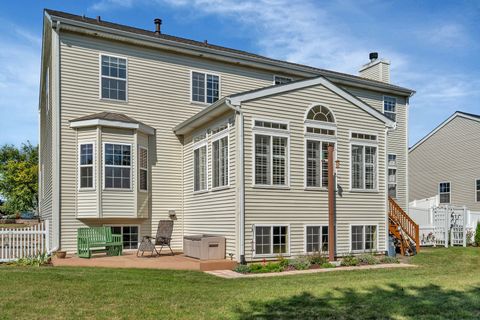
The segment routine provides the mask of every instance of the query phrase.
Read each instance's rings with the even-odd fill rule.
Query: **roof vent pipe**
[[[161,28],[162,20],[158,18],[156,18],[155,20],[154,18],[155,28],[155,33],[156,35],[160,35],[161,33]]]

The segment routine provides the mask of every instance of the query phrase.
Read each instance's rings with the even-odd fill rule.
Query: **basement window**
[[[305,242],[306,246],[306,253],[323,252],[328,252],[328,226],[306,226],[306,238]]]
[[[377,249],[377,225],[351,225],[351,251],[372,251]]]
[[[289,239],[288,234],[288,226],[282,225],[275,225],[271,226],[255,226],[255,256],[268,255],[275,255],[284,254],[288,253],[288,243]]]
[[[122,235],[124,249],[136,249],[138,248],[139,236],[139,226],[133,226],[127,225],[123,226],[113,225],[115,226],[111,226],[112,232],[112,234],[118,234]]]

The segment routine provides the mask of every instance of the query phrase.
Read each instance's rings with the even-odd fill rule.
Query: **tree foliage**
[[[4,199],[3,210],[8,213],[17,213],[22,211],[35,210],[37,206],[38,192],[38,147],[32,145],[29,141],[18,148],[12,145],[5,145],[0,148],[0,196]]]

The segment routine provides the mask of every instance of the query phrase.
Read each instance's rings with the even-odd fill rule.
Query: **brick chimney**
[[[370,62],[362,66],[359,71],[359,75],[362,77],[387,83],[390,83],[390,62],[384,59],[378,59],[378,52],[373,52],[369,54]]]

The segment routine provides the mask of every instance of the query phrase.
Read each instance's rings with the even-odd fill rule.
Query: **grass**
[[[346,271],[282,277],[226,280],[198,272],[127,269],[28,267],[0,267],[0,319],[44,318],[55,319],[76,319],[80,318],[117,319],[135,318],[142,319],[326,319],[362,319],[367,318],[402,319],[480,319],[480,248],[425,249],[411,260],[418,268]]]

